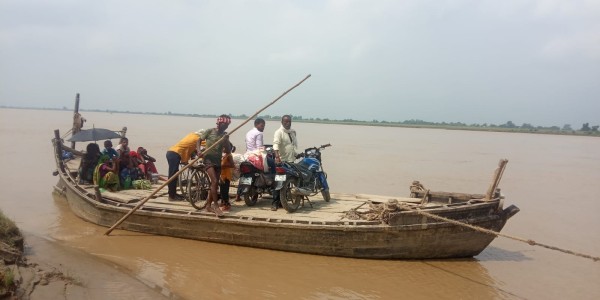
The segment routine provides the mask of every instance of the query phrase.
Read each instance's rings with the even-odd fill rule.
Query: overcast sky
[[[545,126],[571,124],[578,129],[583,122],[600,125],[600,1],[558,0],[487,0],[329,1],[166,1],[0,0],[0,104],[39,107],[73,107],[75,93],[81,93],[81,108],[130,111],[221,114],[226,113],[251,115],[310,73],[311,78],[262,114],[275,115],[290,114],[317,118],[400,121],[414,119],[438,122],[451,122],[503,124],[507,121]]]

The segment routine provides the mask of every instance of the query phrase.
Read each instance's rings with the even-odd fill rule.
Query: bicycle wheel
[[[192,172],[187,184],[187,198],[193,207],[199,210],[203,209],[206,205],[208,197],[210,191],[210,187],[211,183],[208,175],[204,169],[199,169]]]
[[[188,186],[191,176],[193,172],[191,168],[187,168],[179,175],[177,179],[178,187],[182,195],[186,196],[187,194]],[[180,168],[182,168],[186,165],[180,165]]]

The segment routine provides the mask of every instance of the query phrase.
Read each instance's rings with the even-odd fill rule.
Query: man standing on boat
[[[294,162],[297,154],[296,150],[298,146],[297,142],[296,131],[293,129],[291,129],[292,119],[290,115],[284,115],[281,122],[282,126],[274,132],[273,148],[275,152],[275,158],[277,163],[286,162]]]
[[[296,131],[293,129],[291,129],[292,119],[291,115],[283,115],[281,122],[282,126],[274,132],[273,147],[275,154],[275,159],[276,163],[287,162],[294,162],[297,154],[296,150],[298,146],[297,141]],[[271,210],[276,211],[280,205],[280,199],[278,191],[276,191],[272,205]]]
[[[224,152],[227,155],[231,153],[231,144],[225,131],[231,122],[230,116],[222,115],[217,118],[216,128],[205,130],[200,133],[200,138],[199,143],[206,140],[206,150],[200,154],[206,167],[206,171],[211,181],[211,186],[206,205],[206,211],[215,213],[218,217],[224,215],[218,204],[218,192],[219,180],[221,172],[221,161]],[[211,148],[216,142],[220,143]],[[225,136],[226,138],[220,139]]]
[[[193,132],[187,135],[176,144],[169,148],[166,154],[166,156],[169,168],[168,173],[168,177],[170,178],[179,171],[179,166],[181,162],[187,162],[191,159],[192,153],[199,150],[201,146],[200,143],[200,138],[201,130],[196,132]],[[177,180],[176,178],[168,183],[168,193],[170,201],[183,201],[184,197],[176,193],[177,185]]]
[[[249,152],[259,150],[264,147],[263,138],[263,132],[266,124],[263,118],[257,118],[254,122],[254,128],[249,131],[246,135],[245,142],[246,140],[246,152]]]

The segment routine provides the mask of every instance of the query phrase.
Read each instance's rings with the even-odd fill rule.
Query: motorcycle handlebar
[[[305,152],[309,150],[321,150],[327,148],[325,147],[330,147],[331,145],[329,142],[328,144],[322,145],[319,147],[313,147],[305,149],[306,150],[302,153],[300,153],[296,155],[296,159],[300,158],[305,156]]]

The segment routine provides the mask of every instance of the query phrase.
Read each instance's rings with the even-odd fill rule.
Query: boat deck
[[[301,221],[320,221],[333,222],[343,220],[346,213],[352,209],[364,210],[365,211],[369,209],[369,205],[364,205],[367,201],[384,202],[393,199],[407,203],[419,203],[421,199],[410,198],[388,197],[360,194],[348,194],[332,193],[330,202],[325,202],[321,196],[317,195],[310,197],[310,201],[305,201],[303,206],[293,213],[288,213],[285,209],[281,208],[276,211],[271,210],[272,198],[268,195],[258,199],[257,203],[251,207],[246,205],[244,201],[234,201],[235,197],[236,188],[232,186],[231,207],[230,211],[226,212],[226,216],[265,219],[263,218],[285,219],[289,219]],[[105,199],[134,206],[148,196],[156,189],[160,187],[160,184],[154,184],[150,190],[137,190],[133,189],[114,192],[106,191],[102,192],[102,197]],[[144,207],[169,210],[179,210],[193,212],[198,212],[188,201],[169,201],[166,186],[145,203]],[[91,194],[95,193],[93,185],[79,185]],[[207,216],[214,214],[206,212]]]
[[[267,194],[260,197],[254,206],[247,206],[244,201],[235,201],[236,188],[234,184],[230,189],[231,209],[224,215],[228,217],[250,219],[275,219],[308,222],[332,222],[349,221],[345,217],[347,212],[354,209],[359,212],[366,212],[371,209],[367,202],[382,203],[395,200],[409,206],[418,207],[423,209],[443,207],[451,209],[453,205],[447,205],[440,202],[421,204],[421,199],[415,198],[360,194],[331,193],[331,198],[329,202],[324,201],[320,194],[309,197],[310,201],[305,201],[294,213],[288,213],[285,209],[281,208],[276,211],[271,210],[272,197]],[[214,216],[214,214],[203,210],[199,211],[187,201],[169,201],[166,185],[142,206],[145,208],[160,211],[176,211],[180,213],[190,213]],[[145,190],[133,189],[123,190],[116,192],[102,191],[101,195],[103,199],[117,203],[118,206],[133,207],[143,200],[162,185],[165,182],[160,180],[158,184],[153,184],[151,189]],[[69,161],[65,164],[71,175],[76,177],[79,159]],[[95,195],[95,185],[79,184],[81,188],[91,195]],[[362,220],[366,223],[380,223],[377,221],[368,221]]]

